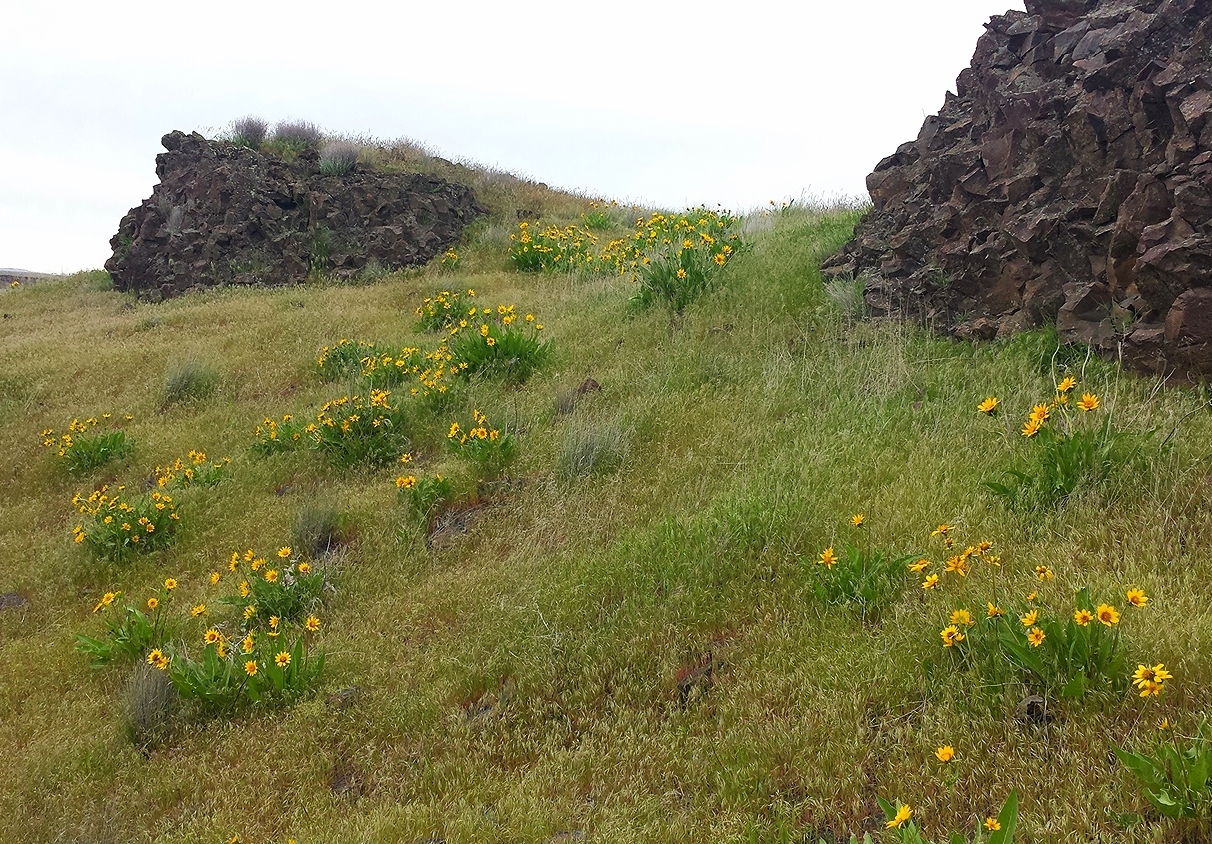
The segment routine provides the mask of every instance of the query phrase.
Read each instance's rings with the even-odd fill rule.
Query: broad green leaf
[[[989,837],[989,844],[1012,844],[1014,833],[1017,825],[1018,815],[1018,799],[1016,791],[1011,791],[997,817],[1000,828]]]
[[[1087,689],[1087,681],[1085,675],[1080,673],[1075,676],[1062,688],[1061,693],[1062,697],[1074,700],[1082,698],[1085,694]]]

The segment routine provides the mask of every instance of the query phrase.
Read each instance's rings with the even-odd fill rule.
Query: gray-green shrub
[[[213,394],[219,385],[221,376],[217,370],[210,366],[196,361],[187,361],[174,366],[167,374],[164,399],[165,404],[183,403],[189,401],[204,398]]]
[[[600,424],[574,426],[569,428],[559,454],[558,471],[561,478],[570,479],[594,473],[604,473],[618,470],[626,456],[627,433],[618,423],[598,423]]]
[[[314,124],[307,121],[284,121],[279,123],[274,127],[273,136],[274,141],[284,146],[300,149],[318,148],[323,138],[323,132]]]
[[[322,175],[343,175],[352,171],[358,162],[359,154],[359,147],[347,141],[330,141],[323,146],[320,152],[320,171]]]
[[[265,140],[268,132],[268,122],[258,117],[249,115],[236,120],[232,123],[231,140],[235,144],[257,150]]]

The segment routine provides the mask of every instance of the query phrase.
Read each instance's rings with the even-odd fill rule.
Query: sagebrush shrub
[[[331,141],[323,145],[320,151],[320,172],[324,175],[343,175],[351,172],[358,163],[360,150],[358,146],[346,141]]]
[[[295,120],[279,122],[274,128],[272,140],[285,146],[296,149],[313,149],[319,146],[323,138],[323,133],[316,125],[307,121]]]
[[[253,149],[258,149],[265,140],[268,132],[268,122],[258,117],[249,115],[235,120],[232,125],[231,138],[233,143]]]

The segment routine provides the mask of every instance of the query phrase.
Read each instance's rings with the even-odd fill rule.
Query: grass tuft
[[[561,478],[568,480],[594,474],[615,472],[622,467],[626,457],[629,432],[618,422],[584,424],[573,422],[567,429],[558,457],[558,473]]]
[[[218,370],[207,364],[194,360],[175,364],[167,373],[164,391],[164,405],[185,403],[210,397],[217,391],[222,379]]]
[[[295,516],[291,530],[293,547],[306,558],[315,558],[335,552],[349,543],[352,535],[349,519],[335,507],[329,503],[312,502],[304,506]]]
[[[180,699],[176,689],[166,672],[158,670],[145,662],[141,661],[134,665],[123,697],[123,720],[127,736],[135,746],[147,750],[160,746],[170,738],[173,726],[180,714]]]
[[[352,171],[359,161],[359,147],[347,141],[336,140],[325,143],[320,150],[320,171],[322,175],[344,175]]]

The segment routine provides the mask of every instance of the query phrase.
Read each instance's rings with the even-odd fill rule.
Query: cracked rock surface
[[[991,339],[1030,327],[1054,323],[1064,341],[1087,343],[1136,370],[1193,378],[1212,377],[1212,0],[1026,0],[1026,10],[991,18],[972,58],[938,114],[927,118],[916,140],[903,144],[866,178],[874,208],[858,225],[854,239],[825,263],[825,273],[867,276],[867,303],[875,312],[913,318],[960,338]]]
[[[302,152],[291,162],[240,146],[174,130],[161,139],[166,151],[156,157],[156,172],[160,180],[150,197],[124,217],[111,243],[113,255],[105,264],[117,289],[167,298],[192,289],[229,284],[287,285],[303,282],[313,267],[340,277],[352,277],[373,262],[389,270],[424,263],[456,244],[465,225],[484,212],[469,187],[423,174],[377,172],[358,167],[346,175],[321,175],[317,152]]]

